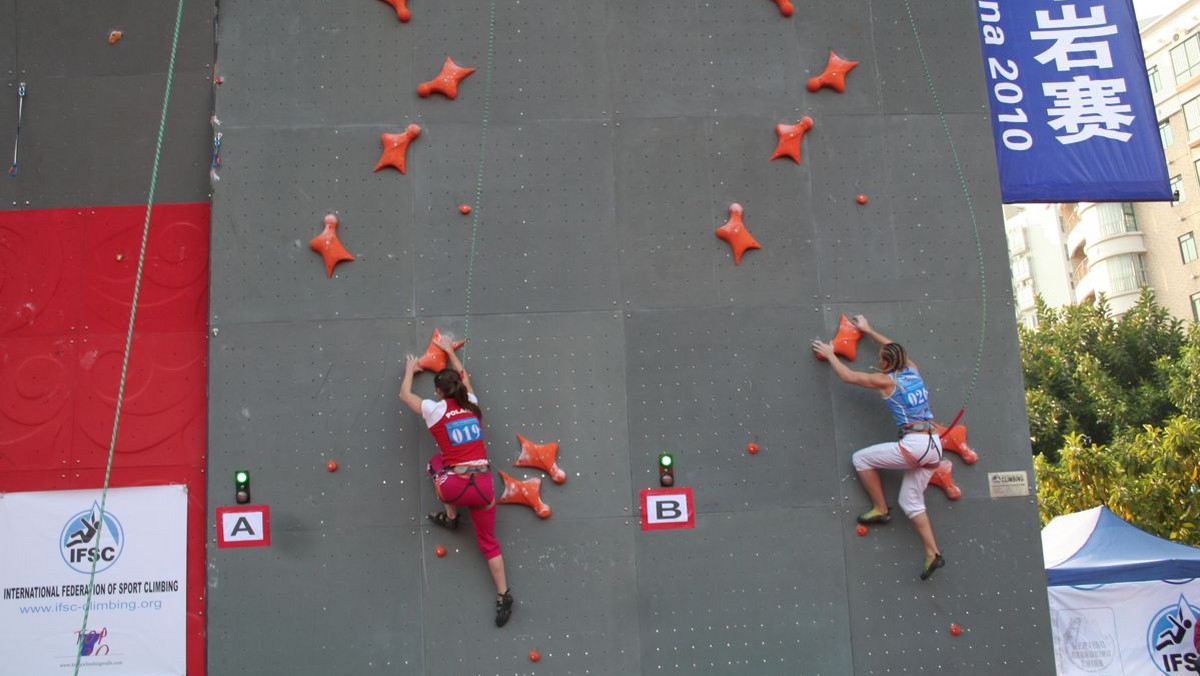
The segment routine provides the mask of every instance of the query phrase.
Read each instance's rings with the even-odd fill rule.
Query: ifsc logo
[[[103,527],[101,527],[100,506],[94,502],[90,509],[79,512],[68,519],[62,530],[59,540],[60,552],[64,561],[75,571],[86,574],[90,573],[94,561],[96,572],[104,571],[113,565],[120,556],[125,543],[125,534],[119,520],[112,512],[105,510],[103,516]]]
[[[1200,672],[1200,628],[1196,627],[1200,619],[1200,608],[1191,604],[1182,594],[1177,603],[1162,608],[1149,623],[1147,637],[1147,647],[1151,658],[1161,673],[1168,674],[1184,674]]]

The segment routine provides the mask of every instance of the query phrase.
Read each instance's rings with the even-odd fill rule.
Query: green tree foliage
[[[1124,434],[1107,446],[1085,443],[1081,434],[1069,434],[1057,462],[1053,462],[1043,455],[1035,458],[1040,514],[1044,524],[1057,515],[1084,510],[1103,504],[1134,525],[1152,534],[1200,547],[1200,437],[1200,422],[1186,416],[1176,416],[1161,427],[1147,425],[1140,431]]]
[[[1040,513],[1043,523],[1058,515],[1088,509],[1103,504],[1146,532],[1200,546],[1200,326],[1193,325],[1187,333],[1144,291],[1136,306],[1117,321],[1109,317],[1106,305],[1051,310],[1039,301],[1039,330],[1021,330],[1021,353],[1035,462]]]
[[[1079,434],[1097,444],[1109,444],[1121,430],[1146,424],[1158,425],[1181,411],[1169,398],[1169,365],[1179,358],[1184,339],[1181,323],[1155,302],[1147,289],[1135,304],[1119,321],[1112,318],[1103,299],[1095,306],[1085,304],[1054,310],[1038,299],[1038,330],[1020,328],[1021,356],[1034,452],[1055,457],[1069,435]]]

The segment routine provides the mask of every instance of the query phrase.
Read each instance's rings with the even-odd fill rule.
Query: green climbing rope
[[[903,0],[908,19],[913,33],[928,87],[934,101],[942,127],[948,143],[955,168],[957,172],[970,217],[976,250],[981,290],[981,313],[979,338],[974,365],[970,381],[959,416],[967,409],[975,390],[981,365],[986,334],[987,316],[987,293],[983,249],[976,215],[971,194],[968,185],[946,117],[945,113],[932,78],[928,62],[921,43],[920,34],[908,0]]]
[[[489,9],[489,19],[483,114],[481,128],[480,151],[474,202],[472,213],[472,230],[467,275],[467,282],[463,339],[468,341],[470,328],[471,306],[473,283],[473,273],[477,249],[477,238],[482,207],[482,200],[485,172],[493,72],[496,5],[496,0],[490,0]],[[469,342],[464,344],[462,359],[465,364],[466,353],[470,346]]]
[[[147,246],[151,214],[155,193],[173,77],[180,32],[184,0],[178,0],[164,95],[152,169],[140,248],[131,305],[130,314],[116,399],[114,419],[101,495],[96,536],[97,541],[102,535],[106,502],[114,456],[130,354],[141,282]],[[93,598],[93,590],[97,561],[93,560],[89,577],[87,598],[84,607],[83,621],[75,649],[76,657],[73,675],[78,676],[82,655],[82,648]]]

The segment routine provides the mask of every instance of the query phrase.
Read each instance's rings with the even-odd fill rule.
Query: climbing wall
[[[251,470],[253,502],[271,505],[273,543],[265,549],[209,549],[209,673],[470,674],[1051,674],[1053,669],[1036,509],[1032,497],[990,498],[988,472],[1032,470],[976,24],[968,3],[915,4],[912,12],[963,168],[959,178],[904,5],[890,0],[800,5],[789,18],[768,0],[725,3],[628,0],[494,3],[412,0],[407,23],[384,1],[224,0],[217,33],[222,162],[214,188],[210,327],[209,502],[232,505],[234,470]],[[832,338],[842,314],[859,314],[908,347],[929,382],[935,413],[946,423],[970,399],[964,422],[981,460],[971,467],[952,456],[961,500],[929,488],[929,512],[948,563],[930,582],[919,582],[922,550],[902,518],[858,536],[853,517],[867,505],[850,463],[852,451],[895,435],[878,395],[842,385],[808,348],[813,338]],[[553,516],[542,521],[528,507],[502,505],[497,527],[517,605],[508,627],[493,626],[493,589],[468,527],[452,533],[431,529],[423,516],[437,505],[423,467],[435,448],[422,422],[396,398],[406,353],[422,354],[435,328],[469,340],[464,354],[485,411],[484,432],[494,463],[518,479],[537,476]],[[657,456],[674,454],[677,484],[695,493],[695,529],[641,531],[638,492],[658,485]],[[558,441],[567,483],[558,486],[537,470],[515,467],[518,433],[536,442]],[[728,245],[713,235],[737,202],[757,243],[736,265]],[[437,76],[447,56],[477,71],[460,81],[456,99],[417,96],[418,85]],[[383,133],[400,134],[412,123],[421,129],[407,151],[405,170],[376,171]],[[308,245],[335,213],[340,242],[355,259],[327,267]],[[830,49],[860,64],[845,77],[845,93],[805,88],[825,67]],[[795,124],[811,116],[799,157],[773,160],[777,124]],[[980,262],[964,182],[979,218]],[[864,339],[856,367],[871,364],[875,349]],[[428,374],[416,390],[432,395]]]

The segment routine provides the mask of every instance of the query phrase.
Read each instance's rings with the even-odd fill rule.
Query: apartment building
[[[1013,204],[1004,206],[1004,211],[1017,321],[1029,328],[1036,328],[1035,295],[1039,293],[1047,303],[1054,307],[1075,303],[1075,294],[1067,252],[1065,221],[1061,215],[1064,204]]]
[[[1145,245],[1144,257],[1148,281],[1158,301],[1176,316],[1200,322],[1200,266],[1196,238],[1200,233],[1200,29],[1200,0],[1190,0],[1171,12],[1141,27],[1143,46],[1163,144],[1173,187],[1178,197],[1173,203],[1136,203],[1133,211]]]

